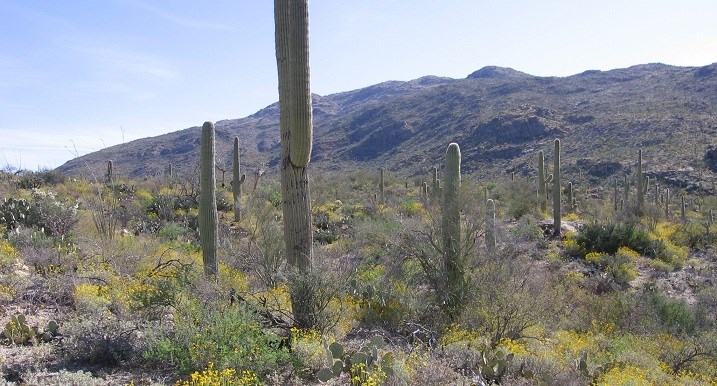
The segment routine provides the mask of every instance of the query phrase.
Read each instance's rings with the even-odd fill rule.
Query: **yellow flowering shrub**
[[[13,246],[7,241],[0,241],[0,269],[8,267],[12,265],[15,261],[17,254],[17,252]]]
[[[320,332],[314,329],[305,330],[294,327],[291,330],[291,346],[295,356],[300,359],[304,365],[315,371],[328,365],[324,342]]]
[[[375,366],[367,367],[366,363],[361,362],[351,366],[350,372],[351,378],[351,386],[380,386],[387,376],[380,366]]]
[[[505,349],[508,353],[512,353],[518,356],[526,356],[530,354],[525,344],[509,338],[502,338],[499,343],[498,347]]]
[[[180,380],[175,383],[175,386],[257,386],[262,384],[255,373],[249,370],[243,370],[240,374],[236,375],[236,370],[232,368],[228,368],[220,370],[215,369],[213,363],[208,363],[206,369],[192,373],[188,380]]]
[[[649,372],[644,369],[628,363],[622,366],[615,366],[613,367],[599,378],[594,384],[598,386],[625,386],[650,385],[654,384],[649,378]]]
[[[220,262],[218,265],[219,273],[218,280],[223,290],[227,292],[232,288],[241,293],[247,292],[249,288],[249,283],[246,274],[224,263]]]
[[[458,324],[453,323],[444,332],[441,338],[441,345],[444,347],[457,344],[463,346],[468,346],[480,340],[482,336],[477,331],[464,328]]]
[[[109,294],[108,288],[105,286],[96,285],[87,283],[83,283],[76,286],[73,295],[74,302],[78,310],[89,313],[101,311],[105,311],[112,301]]]

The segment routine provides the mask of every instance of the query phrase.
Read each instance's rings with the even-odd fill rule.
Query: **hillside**
[[[535,153],[540,149],[549,150],[552,138],[560,137],[564,144],[564,162],[568,175],[582,173],[597,179],[622,174],[634,164],[637,146],[643,148],[649,175],[690,190],[710,191],[717,176],[717,155],[710,151],[717,142],[717,68],[717,63],[702,67],[678,67],[661,64],[648,64],[607,71],[588,71],[568,77],[538,77],[507,68],[485,67],[462,79],[429,76],[406,82],[389,81],[361,89],[324,96],[314,95],[315,138],[312,169],[338,171],[384,168],[402,175],[424,174],[442,158],[442,154],[448,142],[457,141],[463,150],[464,170],[479,177],[514,172],[525,175],[535,174]],[[74,175],[102,175],[106,160],[113,160],[116,172],[131,177],[162,174],[170,162],[181,173],[192,173],[198,164],[199,126],[104,149],[72,160],[61,166],[58,170]],[[250,170],[260,167],[272,173],[279,158],[278,105],[273,104],[248,117],[217,122],[217,149],[221,163],[229,159],[232,137],[239,136],[243,154],[243,164]]]

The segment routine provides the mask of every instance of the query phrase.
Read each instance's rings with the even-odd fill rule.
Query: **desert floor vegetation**
[[[611,179],[601,184],[573,183],[575,205],[563,196],[562,234],[552,238],[552,199],[542,211],[536,176],[509,175],[487,180],[464,176],[460,189],[460,246],[455,248],[464,281],[448,287],[445,276],[441,195],[429,174],[408,178],[386,166],[379,195],[379,171],[312,175],[311,185],[315,261],[310,273],[297,277],[286,265],[282,232],[281,190],[277,174],[266,174],[256,189],[243,189],[240,221],[235,221],[231,187],[217,184],[216,201],[219,214],[218,275],[208,278],[204,273],[198,231],[198,181],[177,171],[175,176],[129,180],[117,175],[110,179],[73,179],[51,171],[0,174],[0,385],[498,385],[717,385],[717,227],[710,213],[717,207],[716,197],[691,195],[683,207],[676,188],[671,203],[648,190],[640,211],[633,191],[626,202],[617,203]],[[295,288],[312,288],[317,319],[313,329],[296,328],[290,294]],[[495,205],[495,219],[487,233],[486,199]],[[487,249],[486,233],[495,238],[495,245]],[[574,177],[563,173],[564,186]]]

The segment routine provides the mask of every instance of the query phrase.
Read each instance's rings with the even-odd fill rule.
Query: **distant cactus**
[[[383,166],[380,170],[380,174],[379,189],[380,201],[378,202],[382,205],[385,205],[385,188],[384,173],[384,169]]]
[[[108,183],[110,183],[112,182],[114,177],[113,168],[113,161],[111,160],[110,159],[107,163],[107,167],[106,178]]]
[[[567,192],[567,196],[568,210],[570,212],[576,210],[577,206],[576,199],[574,196],[573,186],[572,182],[568,182]]]
[[[619,204],[619,188],[618,181],[617,177],[614,177],[614,195],[613,199],[614,203],[614,209],[617,213],[618,210]]]
[[[628,205],[630,185],[630,182],[627,175],[625,175],[623,184],[624,184],[623,200],[626,206],[627,205]]]
[[[637,190],[637,214],[641,216],[644,212],[644,205],[647,188],[644,180],[642,162],[642,149],[638,149],[637,176],[636,174]]]
[[[215,159],[215,131],[213,123],[209,122],[205,122],[202,128],[201,141],[200,166],[200,193],[199,212],[200,242],[202,250],[204,271],[207,276],[216,276],[218,268],[217,263],[218,225],[218,216],[216,202]]]
[[[668,219],[669,219],[670,214],[669,212],[669,208],[670,194],[669,189],[665,189],[664,198],[665,208],[664,206],[665,218]]]
[[[494,256],[496,249],[496,238],[495,219],[496,215],[495,213],[496,209],[494,200],[488,199],[486,202],[486,212],[485,231],[485,235],[486,251],[489,256]]]
[[[447,147],[445,165],[445,179],[443,188],[443,217],[442,221],[443,231],[443,242],[444,264],[447,277],[447,295],[446,304],[451,311],[455,311],[460,306],[463,295],[464,277],[464,266],[461,254],[461,235],[459,189],[461,182],[461,175],[460,171],[461,157],[459,145],[454,142]]]
[[[542,150],[538,152],[538,194],[540,205],[540,209],[542,213],[547,212],[547,183],[550,183],[553,179],[553,175],[546,177],[546,168],[544,162],[544,153]]]
[[[173,173],[173,166],[171,162],[168,165],[168,167],[167,174],[170,179],[173,178],[174,174]]]
[[[241,206],[242,186],[246,179],[246,175],[241,173],[240,168],[240,159],[239,140],[236,136],[233,143],[233,164],[232,187],[234,206],[234,221],[241,221]]]
[[[561,186],[560,188],[561,181],[560,158],[560,140],[557,138],[554,142],[554,159],[553,182],[553,222],[554,228],[553,233],[553,237],[559,237],[561,234]]]
[[[681,211],[680,210],[681,215],[681,218],[684,222],[686,219],[686,207],[684,194],[682,195],[681,196],[681,207],[680,205]]]
[[[432,194],[435,199],[437,199],[442,196],[441,187],[441,182],[438,176],[438,168],[434,166],[432,169]]]

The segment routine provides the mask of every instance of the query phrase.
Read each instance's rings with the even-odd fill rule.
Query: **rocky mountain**
[[[636,162],[637,149],[642,147],[647,173],[671,184],[692,190],[711,191],[717,178],[717,88],[717,63],[701,67],[678,67],[661,64],[648,64],[607,71],[588,71],[568,77],[538,77],[508,68],[485,67],[462,79],[429,76],[405,82],[389,81],[361,89],[324,96],[314,95],[314,148],[311,167],[316,172],[337,172],[349,170],[374,170],[382,166],[392,173],[408,176],[427,174],[433,165],[440,165],[448,142],[458,142],[462,150],[464,171],[479,177],[515,172],[519,175],[535,175],[537,151],[543,149],[550,159],[553,138],[562,138],[563,164],[568,177],[581,175],[598,181],[629,172]],[[107,160],[113,160],[116,174],[134,177],[163,174],[170,162],[181,173],[195,172],[198,164],[200,127],[186,129],[111,147],[74,159],[61,166],[58,170],[75,175],[103,175]],[[259,167],[274,173],[279,160],[278,104],[273,104],[245,118],[216,122],[218,163],[229,165],[232,139],[236,135],[240,140],[243,164],[249,171]]]

